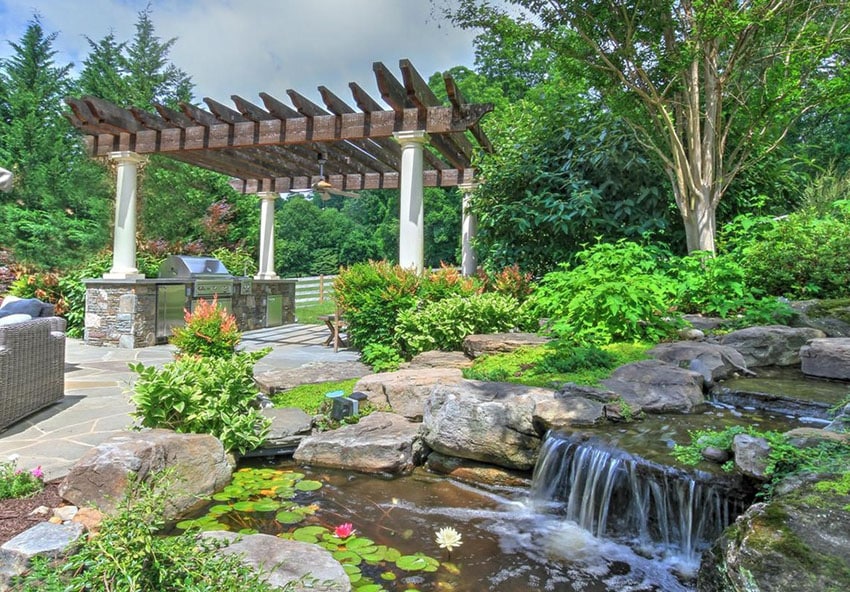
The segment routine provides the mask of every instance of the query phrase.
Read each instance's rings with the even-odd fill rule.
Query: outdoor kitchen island
[[[173,327],[183,325],[183,311],[192,309],[200,298],[211,300],[216,296],[227,310],[235,316],[239,330],[245,331],[294,323],[295,293],[295,280],[263,279],[231,275],[217,259],[206,257],[171,256],[162,264],[159,278],[117,279],[86,279],[86,304],[84,340],[87,345],[127,348],[139,348],[167,342]]]

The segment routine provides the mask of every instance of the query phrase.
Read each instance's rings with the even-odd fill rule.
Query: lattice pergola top
[[[97,97],[66,98],[72,112],[66,115],[73,125],[85,133],[90,156],[104,156],[117,151],[131,151],[142,154],[156,153],[231,176],[235,187],[245,193],[276,192],[309,188],[319,180],[318,157],[325,157],[324,173],[333,186],[348,190],[398,188],[401,165],[401,146],[392,136],[399,132],[425,131],[431,148],[424,151],[424,185],[447,187],[473,182],[472,156],[476,146],[490,152],[491,144],[479,126],[479,119],[494,108],[491,104],[467,104],[451,75],[443,76],[451,106],[443,106],[408,59],[400,60],[402,83],[380,61],[372,65],[382,99],[391,109],[385,109],[356,83],[348,83],[359,112],[323,86],[318,87],[326,107],[319,106],[293,90],[286,90],[294,109],[267,93],[260,93],[264,108],[233,94],[234,109],[205,97],[209,111],[182,102],[178,111],[155,103],[156,114],[137,108],[124,109]]]

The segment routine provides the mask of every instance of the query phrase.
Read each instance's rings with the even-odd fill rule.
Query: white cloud
[[[472,32],[458,30],[433,14],[430,0],[155,0],[150,3],[155,32],[161,39],[178,38],[170,54],[171,61],[192,76],[198,100],[207,96],[229,105],[232,93],[259,104],[261,90],[287,102],[286,90],[292,88],[319,103],[318,85],[324,85],[350,103],[349,81],[357,82],[378,99],[371,66],[374,61],[383,61],[399,78],[398,59],[409,58],[424,78],[457,65],[473,65]],[[97,41],[113,30],[119,40],[131,40],[138,13],[143,10],[148,0],[0,0],[0,35],[17,42],[34,10],[39,11],[46,33],[59,32],[55,46],[60,52],[57,62],[74,61],[79,68],[89,49],[83,35]],[[12,50],[0,46],[0,57],[6,57]]]

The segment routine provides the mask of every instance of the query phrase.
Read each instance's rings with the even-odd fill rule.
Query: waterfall
[[[689,560],[697,560],[700,554],[747,506],[747,500],[728,491],[728,482],[707,473],[685,471],[655,463],[591,439],[550,435],[544,443],[533,475],[532,494],[535,501],[555,505],[565,516],[598,537],[623,538],[638,547],[661,547],[664,553],[676,555]]]

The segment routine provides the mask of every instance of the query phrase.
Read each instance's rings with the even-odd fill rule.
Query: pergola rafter
[[[493,150],[479,126],[480,118],[494,108],[489,104],[467,104],[452,78],[444,74],[444,81],[451,104],[443,106],[408,60],[400,60],[401,82],[380,61],[372,66],[385,108],[355,83],[350,83],[354,107],[321,85],[319,89],[324,108],[294,90],[286,90],[292,106],[265,92],[259,94],[264,107],[233,95],[234,108],[205,97],[206,110],[183,102],[177,110],[155,103],[155,113],[136,108],[124,109],[97,97],[67,98],[71,111],[66,117],[86,135],[87,148],[91,156],[107,156],[114,152],[155,153],[231,176],[236,189],[248,193],[309,189],[318,179],[317,154],[326,158],[325,172],[332,184],[348,190],[398,188],[401,170],[401,148],[393,137],[405,132],[427,132],[429,148],[423,152],[423,186],[454,186],[473,182],[472,158],[476,149]]]

